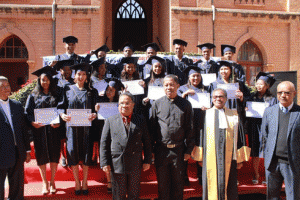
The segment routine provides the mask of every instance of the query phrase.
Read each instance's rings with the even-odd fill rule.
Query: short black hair
[[[172,79],[178,84],[179,84],[179,81],[178,76],[177,76],[173,74],[169,74],[164,77],[164,81],[167,79],[171,78]]]
[[[119,101],[121,97],[124,96],[128,96],[130,98],[132,98],[130,99],[134,102],[132,103],[136,103],[134,101],[134,96],[129,92],[128,91],[121,93],[119,96]]]

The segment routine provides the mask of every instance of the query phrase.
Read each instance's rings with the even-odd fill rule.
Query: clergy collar
[[[294,103],[293,101],[291,105],[287,107],[288,109],[289,112],[292,108],[294,104]],[[280,109],[282,109],[284,107],[280,102],[279,105]]]
[[[168,101],[173,102],[177,99],[178,99],[178,95],[175,95],[177,96],[173,99],[170,99],[170,98],[166,96],[168,100]]]

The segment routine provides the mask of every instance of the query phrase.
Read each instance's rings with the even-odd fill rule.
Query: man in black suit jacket
[[[11,92],[10,83],[9,85],[8,80],[6,77],[0,76],[0,157],[1,155],[0,164],[0,199],[4,199],[4,185],[6,176],[8,177],[9,187],[9,191],[8,200],[20,200],[24,199],[24,162],[30,162],[30,146],[29,141],[27,136],[25,120],[24,109],[20,103],[16,101],[7,99]]]
[[[263,146],[265,146],[264,153],[264,161],[266,173],[267,185],[267,199],[273,200],[277,199],[279,200],[283,181],[284,181],[287,200],[299,200],[300,198],[300,154],[299,155],[300,149],[300,107],[293,102],[296,92],[294,84],[288,81],[284,81],[277,86],[277,98],[280,103],[266,109],[262,121],[262,127],[261,127],[263,138]]]
[[[141,170],[147,171],[150,167],[152,154],[150,137],[149,136],[146,123],[143,117],[132,112],[134,108],[133,96],[130,93],[126,92],[119,96],[119,114],[108,118],[105,122],[100,143],[100,164],[104,172],[111,172],[112,180],[113,199],[117,199],[119,200],[126,199],[126,192],[128,195],[128,199],[139,199],[140,184]],[[142,155],[144,149],[144,160],[143,162]]]

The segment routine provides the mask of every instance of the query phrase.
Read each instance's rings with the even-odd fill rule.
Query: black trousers
[[[8,177],[9,187],[9,194],[7,200],[23,200],[24,198],[24,162],[19,159],[19,154],[17,148],[16,149],[16,161],[14,166],[10,168],[8,168],[0,169],[0,200],[4,200],[5,184],[5,180],[6,176]]]
[[[141,174],[141,170],[136,170],[123,174],[121,174],[111,173],[112,177],[112,195],[114,200],[125,200],[126,198],[126,194],[128,194],[128,199],[133,200],[137,200],[139,199],[140,187]]]
[[[173,148],[174,149],[169,149],[163,146],[158,146],[160,147],[155,148],[155,162],[157,175],[158,187],[158,199],[165,200],[172,200],[183,199],[184,179],[184,169],[185,171],[184,162],[184,156],[183,147]]]

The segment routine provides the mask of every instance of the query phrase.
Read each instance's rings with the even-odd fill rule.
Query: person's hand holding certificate
[[[64,116],[67,120],[67,126],[91,126],[91,109],[67,109],[67,114],[68,115]]]
[[[141,81],[142,83],[142,80],[136,80],[132,81],[128,81],[122,82],[126,88],[126,90],[132,94],[133,95],[137,95],[144,94],[144,89],[140,84]]]
[[[99,103],[97,104],[101,107],[100,108],[98,112],[98,119],[106,119],[111,116],[118,114],[119,114],[118,105],[118,103]]]
[[[46,125],[55,124],[59,124],[60,122],[58,113],[56,108],[44,108],[40,109],[34,109],[35,122],[41,124]]]

